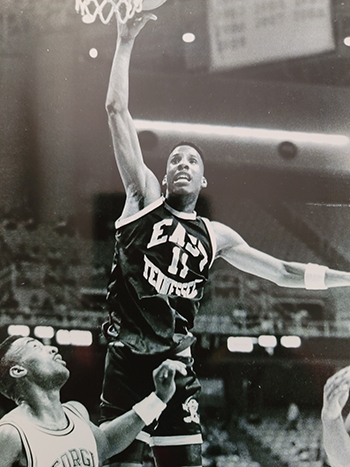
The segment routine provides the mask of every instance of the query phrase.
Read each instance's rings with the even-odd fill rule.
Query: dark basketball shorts
[[[184,362],[187,368],[187,376],[176,373],[176,392],[161,415],[158,421],[143,429],[129,448],[113,458],[113,462],[131,462],[142,463],[144,442],[153,448],[164,446],[170,447],[202,444],[202,439],[200,421],[198,411],[198,398],[200,391],[200,384],[193,368],[193,358],[189,356],[176,355],[165,357]],[[101,412],[100,423],[110,420],[130,410],[132,406],[150,394],[154,389],[154,385],[151,372],[160,365],[165,359],[164,355],[144,355],[134,354],[129,348],[118,342],[111,342],[108,347],[105,365],[105,369],[100,408]]]

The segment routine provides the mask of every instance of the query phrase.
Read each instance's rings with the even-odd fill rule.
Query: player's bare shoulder
[[[216,257],[220,257],[225,250],[233,248],[246,244],[242,237],[234,230],[230,227],[222,223],[215,221],[211,221],[211,225],[214,233],[217,247]]]
[[[161,187],[157,179],[153,173],[147,169],[148,176],[146,181],[142,187],[142,189],[139,187],[130,188],[126,190],[126,198],[124,206],[120,219],[124,219],[134,215],[143,209],[150,205],[161,197]]]
[[[77,401],[74,400],[67,402],[65,405],[72,408],[79,413],[79,415],[85,419],[87,421],[91,420],[90,419],[90,417],[88,411],[84,405]]]
[[[0,450],[1,454],[0,459],[0,467],[27,467],[27,461],[25,453],[24,453],[22,441],[19,432],[15,426],[8,423],[4,423],[6,424],[0,425]]]

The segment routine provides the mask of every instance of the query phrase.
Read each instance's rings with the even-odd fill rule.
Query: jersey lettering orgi
[[[132,216],[116,221],[116,239],[115,252],[107,296],[111,313],[117,315],[120,325],[119,336],[121,340],[135,350],[143,353],[166,350],[174,345],[173,338],[175,332],[184,332],[185,328],[190,329],[200,304],[210,268],[215,255],[215,242],[210,223],[207,219],[202,218],[193,213],[178,212],[166,204],[163,197]]]
[[[64,453],[53,463],[51,467],[60,467],[87,466],[92,467],[96,465],[93,454],[85,449],[73,449]]]
[[[0,426],[5,425],[11,425],[16,428],[21,438],[23,447],[27,458],[27,467],[98,467],[98,456],[96,442],[93,434],[87,422],[84,418],[72,404],[67,403],[63,405],[64,410],[67,417],[68,425],[64,430],[49,430],[32,423],[29,419],[22,417],[16,409],[12,410],[0,420]]]

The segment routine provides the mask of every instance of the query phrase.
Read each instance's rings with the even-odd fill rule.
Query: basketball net
[[[76,0],[75,7],[76,11],[82,15],[82,21],[88,24],[93,23],[98,16],[103,24],[109,23],[114,15],[118,15],[119,21],[124,24],[137,13],[142,11],[142,4],[143,0]]]

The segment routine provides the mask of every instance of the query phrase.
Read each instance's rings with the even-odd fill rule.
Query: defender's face
[[[25,370],[26,377],[34,383],[48,389],[62,386],[67,380],[69,376],[69,371],[66,367],[66,362],[63,360],[56,347],[44,345],[36,339],[24,337],[16,340],[9,351],[9,357],[13,357],[17,361],[19,366]]]
[[[194,147],[183,145],[175,148],[169,156],[167,164],[166,178],[167,192],[169,194],[178,194],[199,193],[202,187],[206,187],[206,180],[204,176],[204,165],[200,155]]]

